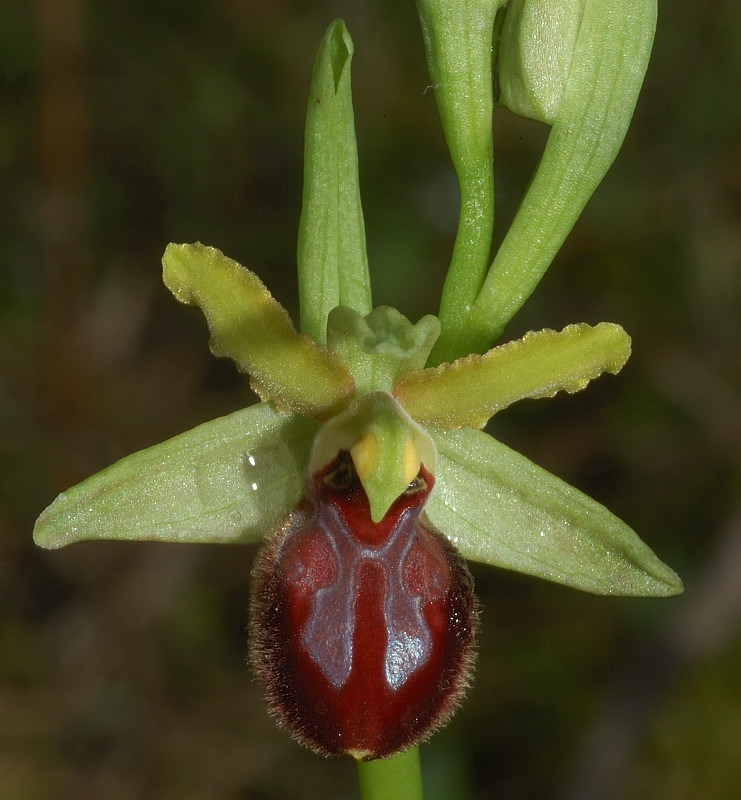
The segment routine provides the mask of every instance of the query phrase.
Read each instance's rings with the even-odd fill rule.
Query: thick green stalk
[[[365,762],[357,761],[359,786],[361,800],[423,800],[422,782],[418,748],[414,747],[389,759],[381,759]]]
[[[458,336],[481,287],[489,266],[494,214],[494,193],[492,115],[493,107],[492,56],[494,20],[502,0],[417,0],[428,64],[443,128],[460,187],[459,223],[450,265],[445,282],[439,314],[444,339]],[[436,346],[431,357],[431,363],[439,363]]]

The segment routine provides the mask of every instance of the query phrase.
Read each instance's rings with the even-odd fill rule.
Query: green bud
[[[510,0],[501,32],[499,62],[500,102],[515,113],[551,124],[555,120],[569,72],[586,0]]]
[[[397,379],[407,372],[423,368],[440,331],[439,319],[432,315],[425,316],[415,325],[393,307],[381,306],[364,316],[345,306],[338,306],[330,312],[327,325],[327,344],[330,351],[339,356],[349,367],[355,382],[356,391],[360,394],[375,390],[390,392]]]

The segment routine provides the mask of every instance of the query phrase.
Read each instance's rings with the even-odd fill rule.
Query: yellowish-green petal
[[[196,244],[169,244],[163,258],[163,278],[166,285],[179,301],[200,307],[206,317],[211,335],[210,345],[214,355],[232,358],[242,371],[249,373],[251,385],[263,400],[271,402],[280,410],[318,419],[326,418],[337,412],[353,394],[354,388],[352,377],[343,362],[306,335],[297,333],[286,310],[276,301],[256,275],[214,248]]]
[[[494,348],[482,356],[472,355],[438,367],[409,373],[400,380],[393,393],[413,418],[422,424],[446,428],[483,427],[491,416],[520,399],[551,397],[561,390],[571,393],[581,390],[593,379],[605,372],[616,374],[630,356],[630,338],[620,326],[610,323],[601,323],[593,327],[586,324],[569,325],[560,332],[549,330],[529,333],[519,340]]]

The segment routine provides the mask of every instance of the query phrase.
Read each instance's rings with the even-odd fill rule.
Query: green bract
[[[416,0],[422,17],[427,56],[441,118],[461,187],[461,222],[444,288],[439,315],[443,330],[432,357],[435,364],[489,348],[537,285],[616,156],[629,125],[649,59],[656,22],[657,0],[512,0]],[[480,66],[493,55],[498,61],[501,102],[516,112],[551,124],[547,145],[513,222],[493,260],[489,262],[493,194],[491,70]],[[476,225],[472,208],[487,209]]]
[[[520,571],[597,593],[656,596],[681,592],[681,582],[626,525],[594,501],[479,430],[491,416],[517,400],[577,391],[604,372],[618,373],[630,353],[630,339],[617,324],[572,325],[559,332],[544,330],[490,349],[487,343],[507,320],[516,283],[529,293],[535,270],[526,264],[498,272],[497,260],[480,294],[488,297],[492,280],[506,283],[502,294],[484,304],[494,314],[484,337],[477,318],[482,303],[468,292],[484,278],[467,244],[456,245],[458,264],[450,275],[480,271],[461,291],[457,276],[439,319],[429,315],[414,325],[393,308],[372,309],[359,190],[349,80],[352,43],[342,22],[336,21],[323,40],[315,68],[308,110],[304,201],[299,248],[301,333],[256,275],[212,248],[196,244],[169,245],[163,259],[165,282],[179,301],[200,306],[208,322],[213,353],[232,358],[249,376],[263,401],[131,456],[59,496],[39,518],[34,533],[38,545],[54,548],[85,539],[129,539],[177,542],[252,542],[267,536],[300,499],[308,476],[332,461],[339,450],[349,451],[370,501],[372,518],[378,522],[424,464],[437,481],[426,511],[430,519],[469,558]],[[491,166],[488,104],[478,107],[479,96],[492,88],[484,54],[491,41],[496,3],[421,2],[427,45],[448,136],[463,188]],[[582,102],[580,113],[594,113],[593,93],[570,87],[575,64],[600,41],[607,45],[617,27],[625,33],[624,16],[608,3],[611,33],[586,21],[597,2],[586,0],[563,97],[553,102],[554,138],[562,115]],[[466,242],[490,235],[487,211],[461,220]],[[569,148],[580,151],[580,128],[571,115],[564,125],[577,137]],[[489,198],[490,185],[487,179],[468,197]],[[573,194],[566,192],[562,220],[574,213]],[[552,235],[549,212],[541,222],[541,238]],[[466,46],[456,52],[462,31],[467,31]],[[563,171],[563,155],[552,156]],[[470,80],[475,88],[461,97]]]
[[[303,202],[297,255],[301,321],[301,329],[321,344],[325,343],[327,320],[330,310],[339,305],[349,306],[365,316],[372,309],[365,240],[365,233],[359,188],[357,154],[351,96],[350,77],[353,43],[343,23],[338,20],[330,26],[321,44],[312,79],[307,110]]]

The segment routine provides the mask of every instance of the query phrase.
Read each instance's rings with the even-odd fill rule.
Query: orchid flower
[[[619,0],[574,0],[552,40],[567,43],[550,60],[561,72],[548,83],[528,44],[549,3],[511,0],[501,26],[503,2],[418,0],[429,63],[446,134],[461,187],[461,220],[439,316],[428,315],[414,324],[393,308],[372,306],[359,185],[350,80],[353,44],[342,21],[333,22],[322,41],[312,80],[307,116],[303,209],[299,233],[300,331],[257,275],[215,249],[198,244],[169,244],[163,258],[164,282],[178,301],[201,308],[209,326],[211,352],[235,360],[261,401],[130,456],[60,495],[40,516],[33,535],[41,547],[54,548],[91,538],[244,544],[284,536],[299,529],[315,544],[315,519],[327,510],[321,486],[342,492],[352,483],[355,501],[336,501],[338,525],[381,531],[410,507],[423,528],[439,532],[464,558],[520,572],[599,594],[661,597],[681,592],[681,581],[627,525],[595,501],[501,443],[483,429],[490,419],[518,400],[578,391],[603,373],[617,374],[631,353],[629,337],[618,324],[572,324],[560,331],[543,330],[491,347],[508,321],[532,290],[620,146],[643,74],[652,36],[651,3],[639,3],[642,14],[625,11]],[[491,45],[495,30],[500,32],[501,102],[553,125],[540,168],[490,270],[486,268],[493,217]],[[400,601],[399,642],[416,641],[411,650],[386,652],[386,676],[405,679],[424,655],[419,613]],[[317,663],[328,646],[333,660],[327,676],[337,687],[350,671],[352,648],[340,626],[337,637],[303,639]],[[617,51],[611,37],[634,43],[630,65],[609,82],[593,60],[605,44]],[[390,748],[336,747],[361,759],[389,755],[422,739],[442,721],[438,718]],[[297,736],[321,751],[335,752],[301,729]],[[273,707],[280,721],[291,727],[290,714]],[[460,656],[466,671],[471,661],[467,643]],[[475,629],[475,608],[466,626]],[[256,645],[258,661],[266,648]]]

